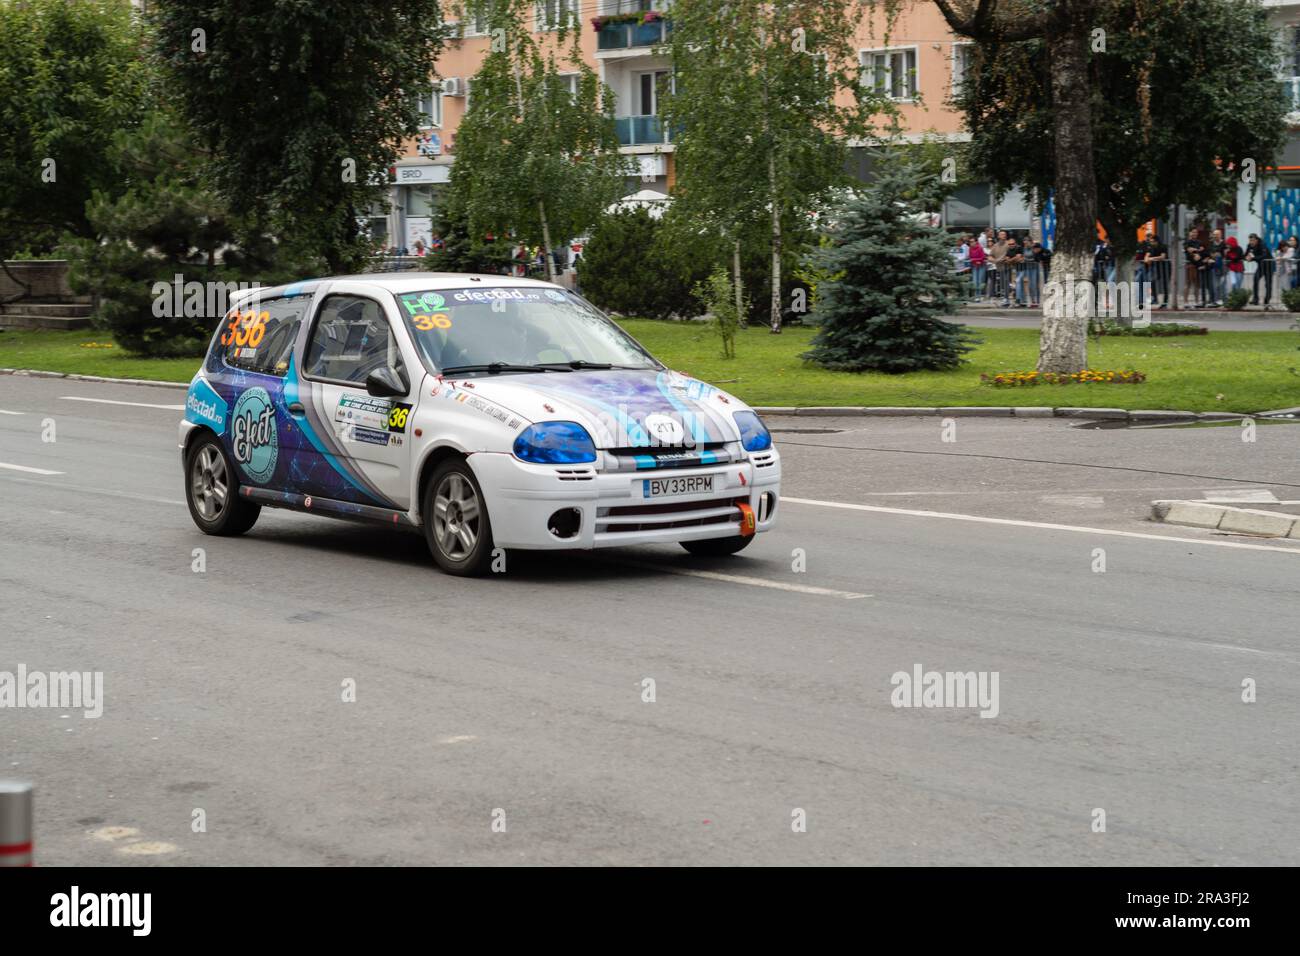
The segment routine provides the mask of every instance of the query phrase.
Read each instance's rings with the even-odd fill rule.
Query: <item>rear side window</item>
[[[308,346],[304,372],[308,376],[335,382],[362,385],[371,372],[388,366],[400,372],[403,365],[397,343],[383,310],[377,301],[363,297],[347,295],[331,295],[323,302]]]
[[[218,338],[218,347],[227,366],[267,375],[282,376],[286,373],[295,339],[311,296],[296,296],[260,301],[253,299],[234,308],[228,315]]]

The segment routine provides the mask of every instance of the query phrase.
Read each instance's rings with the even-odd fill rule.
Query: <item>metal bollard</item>
[[[34,865],[33,829],[33,788],[30,783],[18,781],[0,781],[0,867],[22,867]]]

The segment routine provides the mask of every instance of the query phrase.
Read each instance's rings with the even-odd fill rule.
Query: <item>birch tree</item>
[[[470,107],[457,132],[450,187],[467,208],[471,230],[476,234],[512,235],[517,241],[543,247],[547,277],[555,278],[550,252],[555,241],[565,241],[583,233],[622,192],[628,163],[619,153],[610,96],[580,54],[578,21],[565,4],[515,0],[465,0],[460,9],[462,24],[472,19],[486,27],[490,48],[480,70],[471,78]],[[537,11],[550,17],[546,31],[535,31]]]
[[[872,116],[888,108],[886,101],[862,82],[863,68],[855,52],[854,35],[871,5],[851,0],[678,0],[670,9],[674,27],[667,48],[674,62],[675,82],[664,111],[676,149],[675,215],[695,217],[729,239],[739,298],[739,238],[751,226],[764,222],[770,246],[770,326],[773,333],[782,331],[782,252],[792,222],[809,215],[840,184],[849,181],[844,165],[851,142],[869,137]]]

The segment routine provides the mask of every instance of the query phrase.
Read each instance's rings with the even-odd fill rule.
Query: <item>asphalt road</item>
[[[35,780],[40,864],[1221,864],[1300,864],[1300,800],[1294,732],[1300,724],[1299,548],[1148,524],[1138,503],[1166,490],[1268,489],[1296,499],[1298,429],[1273,426],[1247,451],[1231,429],[1087,431],[1060,421],[960,420],[956,443],[940,443],[938,419],[849,421],[776,421],[788,481],[779,526],[735,559],[703,562],[673,547],[511,559],[508,574],[470,582],[437,574],[419,537],[268,510],[244,539],[204,538],[184,509],[174,429],[180,410],[74,399],[180,406],[179,390],[0,377],[0,671],[103,670],[105,703],[99,720],[52,709],[0,709],[0,773]],[[973,708],[894,708],[891,674],[928,670],[998,672],[999,712],[986,720]],[[1257,681],[1257,702],[1241,702],[1244,679]],[[206,572],[193,572],[193,548],[205,548]],[[793,551],[804,549],[806,572],[792,572]],[[792,831],[794,811],[806,812],[807,832]],[[1042,500],[1102,498],[1100,507]],[[644,679],[655,680],[655,702],[642,701]],[[341,701],[346,680],[356,681],[356,702]],[[1106,810],[1105,833],[1093,832],[1096,808]],[[53,418],[57,442],[40,440]]]

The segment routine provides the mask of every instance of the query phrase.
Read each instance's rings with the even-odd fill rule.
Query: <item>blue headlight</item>
[[[762,451],[771,447],[771,435],[756,413],[752,411],[737,411],[733,416],[740,433],[742,445],[746,451]]]
[[[594,443],[586,430],[576,422],[560,421],[537,423],[528,427],[517,437],[513,445],[513,452],[516,457],[527,462],[546,464],[566,464],[595,462],[596,458]]]

